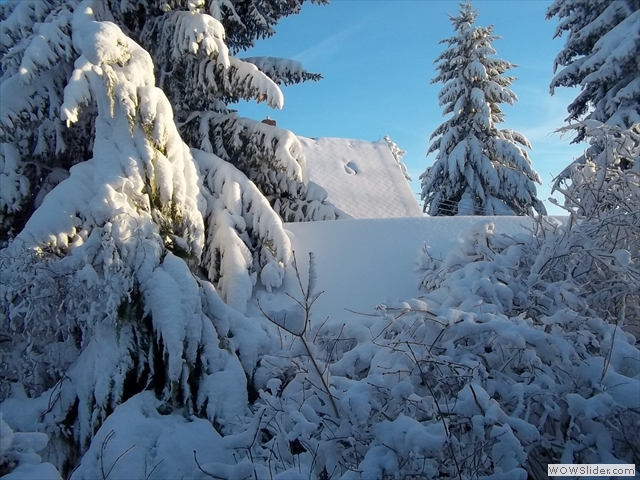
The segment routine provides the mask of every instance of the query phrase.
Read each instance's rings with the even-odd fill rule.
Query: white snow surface
[[[137,395],[118,407],[106,421],[96,435],[89,450],[84,456],[78,469],[73,472],[71,479],[106,478],[108,472],[110,478],[118,479],[135,478],[158,479],[181,478],[197,478],[199,474],[194,458],[206,465],[214,461],[232,463],[230,453],[223,450],[221,436],[207,420],[175,414],[162,414],[157,410],[162,408],[161,401],[157,400],[152,393],[147,391]],[[191,465],[192,472],[185,472],[186,465]]]
[[[364,318],[345,309],[372,315],[376,306],[382,303],[392,303],[422,296],[425,290],[419,290],[420,276],[415,270],[417,258],[426,244],[429,248],[430,255],[442,257],[466,238],[471,230],[483,224],[494,223],[496,233],[516,234],[532,227],[532,217],[487,217],[471,216],[467,217],[439,217],[368,219],[352,219],[330,222],[287,223],[284,228],[289,232],[292,246],[304,286],[308,277],[309,252],[314,253],[316,269],[316,293],[324,290],[312,310],[312,323],[323,322],[328,316],[331,322],[341,322]],[[271,294],[257,290],[257,297],[263,307],[275,312],[282,311],[282,291]],[[288,265],[282,290],[295,297],[300,299],[300,291],[293,267]]]
[[[307,164],[309,180],[323,187],[328,193],[328,200],[340,210],[354,218],[422,217],[423,213],[400,166],[394,157],[387,143],[383,140],[372,142],[362,140],[335,138],[312,138],[298,137],[302,145]]]

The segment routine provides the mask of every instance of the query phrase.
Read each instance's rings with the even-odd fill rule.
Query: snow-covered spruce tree
[[[92,445],[90,463],[76,472],[76,478],[106,478],[109,471],[91,469],[106,465],[105,455],[112,455],[107,470],[121,459],[109,431],[99,428],[117,410],[140,420],[143,429],[176,409],[208,420],[188,423],[212,440],[241,429],[247,403],[246,373],[251,371],[267,334],[237,311],[243,309],[258,276],[267,289],[279,286],[291,247],[277,215],[255,185],[235,167],[210,153],[189,147],[174,122],[174,109],[184,115],[187,104],[172,105],[172,90],[155,75],[171,77],[161,57],[163,51],[202,67],[203,74],[184,88],[197,90],[204,100],[214,87],[221,97],[264,99],[272,104],[282,101],[280,89],[253,65],[230,57],[221,23],[207,13],[204,2],[119,2],[54,0],[2,2],[1,153],[3,234],[0,333],[2,337],[2,408],[5,422],[14,430],[48,432],[52,441],[46,457],[66,475]],[[146,467],[150,452],[162,459],[159,439],[163,431],[154,426],[140,443],[139,468]],[[293,180],[304,182],[303,156],[280,154],[274,163]],[[193,464],[192,449],[176,449],[188,460],[154,469],[159,478],[192,476],[192,472],[165,470]],[[218,461],[236,464],[232,453],[217,455]],[[116,435],[128,421],[110,420]],[[170,431],[186,422],[179,415]],[[147,478],[147,472],[119,474]],[[154,48],[143,47],[153,37]],[[100,444],[90,444],[98,433]],[[205,273],[213,283],[196,274]]]
[[[294,135],[283,129],[270,130],[263,124],[239,117],[226,105],[241,98],[267,102],[274,107],[283,107],[283,97],[277,85],[320,79],[319,75],[306,72],[298,62],[271,58],[249,58],[244,61],[228,56],[230,65],[218,64],[214,57],[215,43],[200,46],[198,37],[211,27],[210,20],[216,19],[233,30],[226,38],[233,52],[252,45],[255,39],[273,34],[275,23],[284,16],[296,13],[304,0],[259,2],[251,0],[241,2],[140,0],[135,2],[104,2],[110,19],[119,25],[126,34],[152,54],[159,85],[171,101],[182,137],[192,147],[199,147],[215,153],[227,161],[232,160],[254,181],[286,220],[328,219],[337,217],[338,213],[326,200],[326,193],[316,185],[308,187],[304,173],[304,156]],[[68,41],[70,34],[68,11],[74,9],[63,7],[65,1],[37,1],[6,2],[1,5],[0,50],[2,57],[2,102],[0,116],[3,126],[0,139],[0,169],[3,181],[0,196],[0,243],[16,235],[47,192],[67,176],[72,165],[89,157],[93,144],[93,120],[96,114],[86,107],[71,128],[65,128],[58,116],[62,90],[73,69],[74,52]],[[172,48],[172,38],[177,34],[192,35],[193,49],[184,52]],[[187,6],[196,14],[202,15],[196,33],[184,33]],[[245,166],[250,163],[257,165],[261,177]],[[26,95],[14,95],[19,88]],[[298,162],[303,168],[293,166],[291,162]],[[209,142],[208,135],[218,140]],[[68,0],[70,6],[78,1]],[[35,74],[38,81],[30,81]]]
[[[301,221],[335,219],[339,216],[337,209],[326,201],[327,193],[321,187],[309,183],[304,172],[305,159],[298,138],[290,131],[240,116],[228,106],[242,98],[265,101],[273,108],[282,108],[284,100],[278,85],[289,85],[311,80],[318,81],[322,76],[306,72],[298,61],[269,57],[229,58],[229,64],[220,69],[217,61],[197,52],[179,54],[167,39],[173,35],[173,29],[184,28],[169,15],[160,15],[154,2],[142,2],[143,8],[138,10],[134,25],[144,19],[144,26],[140,28],[139,41],[152,54],[160,84],[172,103],[181,134],[189,145],[215,154],[236,166],[255,184],[285,221]],[[232,29],[229,45],[232,53],[249,48],[257,38],[273,35],[272,26],[282,17],[297,12],[304,0],[262,2],[254,0],[233,3],[201,0],[201,11],[208,11],[224,25]],[[121,24],[132,23],[129,11],[123,11]]]
[[[509,62],[492,57],[496,52],[491,43],[500,37],[493,35],[493,28],[473,27],[477,14],[469,2],[461,4],[460,15],[450,18],[457,35],[441,41],[449,46],[436,60],[438,74],[431,82],[445,84],[439,94],[439,104],[444,107],[443,115],[452,115],[430,135],[433,141],[426,155],[438,151],[434,164],[421,175],[424,210],[431,215],[532,215],[534,209],[541,214],[546,213],[543,204],[537,197],[534,182],[540,183],[540,178],[533,168],[524,147],[531,148],[528,140],[520,133],[507,129],[498,129],[495,124],[503,122],[504,115],[500,108],[501,103],[512,104],[517,101],[516,95],[508,88],[515,78],[503,74],[515,66]]]
[[[567,34],[565,45],[555,59],[553,71],[557,73],[550,84],[551,94],[558,87],[580,87],[580,92],[568,108],[568,121],[591,119],[622,128],[628,128],[640,121],[640,3],[636,0],[557,0],[547,9],[547,19],[555,17],[560,21],[555,33],[555,38]],[[578,129],[575,142],[583,140],[585,136],[585,129]]]

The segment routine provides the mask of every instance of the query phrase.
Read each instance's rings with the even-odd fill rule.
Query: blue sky
[[[267,55],[299,60],[308,70],[323,74],[324,80],[284,88],[285,104],[283,111],[274,111],[263,105],[244,103],[237,106],[240,114],[258,119],[270,115],[281,126],[303,136],[353,138],[374,141],[387,134],[408,153],[403,157],[413,179],[411,187],[415,193],[420,191],[418,176],[434,161],[435,153],[426,158],[430,134],[444,120],[436,97],[443,84],[429,85],[436,73],[434,60],[446,47],[438,41],[454,35],[448,14],[457,14],[459,2],[451,0],[334,0],[329,6],[305,4],[300,14],[284,19],[276,28],[276,36],[259,42],[254,49],[238,56]],[[494,32],[503,38],[493,43],[498,57],[518,65],[511,73],[519,78],[511,86],[520,99],[515,106],[503,105],[506,118],[501,128],[510,128],[525,134],[532,144],[531,158],[544,183],[538,189],[539,197],[545,201],[550,194],[550,179],[583,151],[585,145],[571,145],[569,140],[551,132],[563,125],[568,104],[579,92],[574,89],[560,89],[551,97],[548,86],[553,76],[553,60],[564,44],[564,38],[552,40],[558,20],[545,20],[545,11],[552,1],[538,0],[477,0],[472,4],[480,12],[475,25],[494,25]],[[549,213],[563,212],[547,202]]]

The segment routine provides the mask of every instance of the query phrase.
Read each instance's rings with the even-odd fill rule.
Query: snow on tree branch
[[[547,9],[547,19],[555,17],[560,21],[554,37],[567,34],[565,45],[555,59],[554,68],[556,75],[551,81],[550,90],[552,95],[557,87],[580,87],[580,92],[568,107],[568,121],[595,120],[611,125],[627,128],[640,121],[640,82],[638,78],[638,53],[640,49],[640,33],[637,27],[640,20],[640,6],[635,2],[611,0],[596,1],[584,0],[557,0]],[[574,143],[583,140],[586,132],[579,131]]]
[[[201,151],[194,150],[194,155],[204,179],[202,189],[208,204],[205,215],[209,239],[205,247],[204,266],[210,280],[218,285],[222,296],[228,304],[243,312],[256,281],[255,274],[259,273],[261,282],[269,291],[280,286],[284,275],[284,265],[290,261],[291,248],[289,239],[282,227],[281,220],[255,186],[238,170],[214,155]],[[255,263],[260,266],[260,272],[254,272],[254,254],[259,260]]]
[[[318,81],[322,79],[322,75],[307,72],[301,63],[293,60],[271,57],[248,57],[241,60],[253,64],[272,80],[279,85],[288,85],[295,84],[310,80],[314,81]]]
[[[36,198],[59,179],[57,169],[68,167],[77,161],[75,155],[87,157],[89,143],[84,132],[86,122],[71,132],[66,132],[59,117],[59,109],[62,102],[61,92],[73,68],[72,63],[76,56],[71,42],[71,7],[65,4],[56,5],[49,2],[9,2],[2,5],[1,40],[0,47],[2,52],[0,94],[3,100],[0,104],[0,142],[6,145],[2,170],[12,183],[22,185],[22,189],[4,188],[0,191],[0,241],[4,241],[18,232],[35,207]],[[10,157],[6,150],[10,148],[12,152]]]
[[[277,85],[253,65],[230,55],[224,42],[225,33],[221,23],[208,15],[191,12],[177,11],[160,16],[154,21],[153,28],[143,34],[142,42],[154,55],[159,63],[161,86],[168,89],[169,96],[176,106],[182,105],[204,94],[204,100],[210,103],[202,103],[197,107],[203,110],[215,105],[215,98],[220,95],[228,101],[236,101],[240,99],[266,101],[273,108],[282,108],[284,102],[282,93]]]
[[[200,3],[208,4],[208,10],[212,16],[222,22],[227,33],[227,42],[234,52],[248,49],[254,45],[256,40],[270,37],[275,33],[274,26],[283,18],[300,12],[304,0],[207,0]],[[328,0],[310,0],[314,3],[328,4]]]
[[[405,177],[408,181],[411,181],[411,178],[407,171],[406,165],[402,162],[402,158],[407,152],[403,150],[394,142],[391,139],[387,134],[383,138],[389,147],[394,158],[397,162],[403,173]]]
[[[308,182],[305,157],[299,139],[288,130],[239,116],[235,112],[224,115],[211,113],[207,114],[193,113],[183,126],[183,130],[193,143],[199,143],[201,149],[214,153],[235,166],[255,183],[284,221],[332,220],[340,216],[338,210],[326,200],[328,195],[325,190]]]

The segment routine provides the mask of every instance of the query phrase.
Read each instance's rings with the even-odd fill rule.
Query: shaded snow
[[[423,217],[423,213],[399,165],[386,142],[382,140],[375,142],[336,138],[322,138],[314,139],[299,137],[306,158],[310,181],[322,186],[328,193],[328,201],[334,204],[340,210],[355,218]]]
[[[50,463],[41,463],[37,464],[28,464],[20,465],[10,473],[2,477],[3,480],[61,480],[61,476],[54,466]]]
[[[97,433],[88,451],[84,456],[79,467],[73,473],[71,479],[111,478],[115,479],[136,478],[157,479],[180,478],[195,478],[199,472],[195,458],[202,464],[224,461],[232,465],[231,454],[222,448],[222,437],[207,420],[179,414],[168,414],[168,409],[163,410],[162,402],[156,399],[152,392],[147,391],[137,395],[121,405],[110,415]]]

